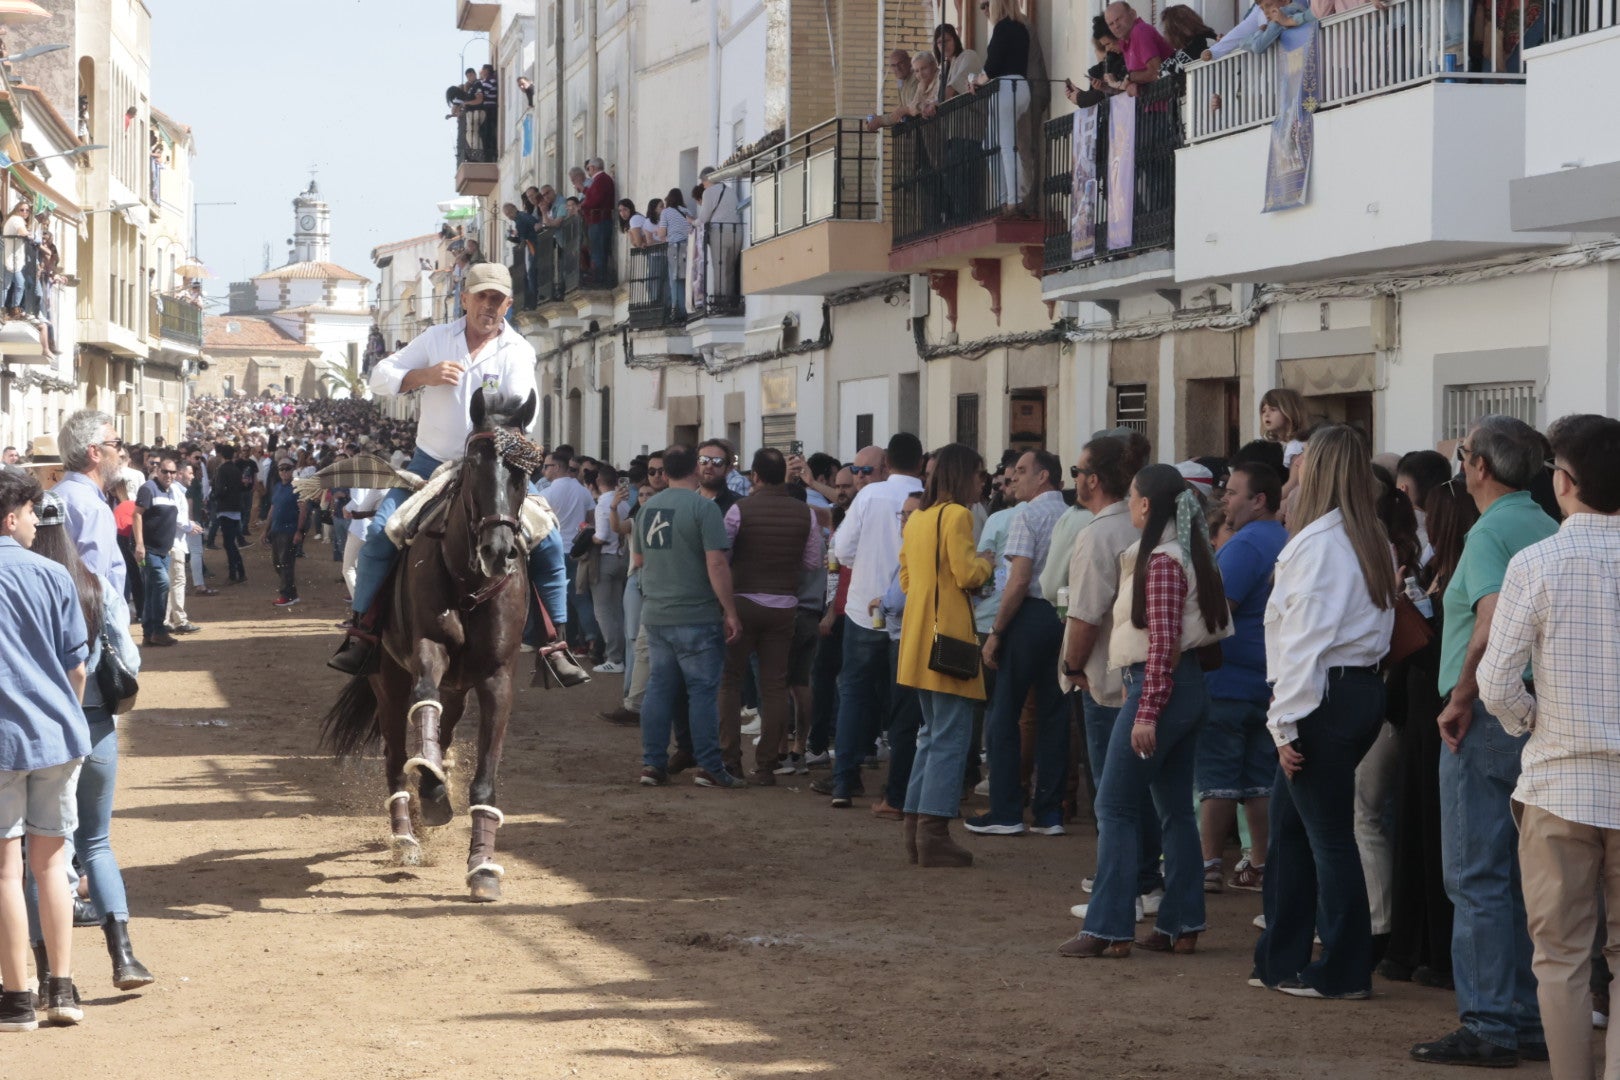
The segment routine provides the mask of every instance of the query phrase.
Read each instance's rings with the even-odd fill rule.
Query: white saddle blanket
[[[430,503],[452,483],[460,461],[452,461],[441,465],[425,483],[393,512],[385,527],[387,538],[398,548],[409,546],[424,529],[432,527],[442,520],[450,505],[448,501],[439,502],[423,517]],[[558,520],[543,496],[532,494],[526,497],[520,510],[521,540],[526,550],[532,551],[536,545],[558,527]]]

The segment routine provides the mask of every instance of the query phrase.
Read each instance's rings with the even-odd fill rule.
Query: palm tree
[[[346,363],[341,367],[334,366],[329,363],[319,377],[333,397],[345,396],[362,400],[366,395],[367,381],[357,349],[350,349]]]

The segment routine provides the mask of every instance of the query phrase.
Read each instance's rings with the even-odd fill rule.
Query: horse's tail
[[[361,675],[352,678],[322,721],[322,744],[332,750],[339,758],[352,756],[363,752],[379,738],[381,733],[377,698],[369,676]]]

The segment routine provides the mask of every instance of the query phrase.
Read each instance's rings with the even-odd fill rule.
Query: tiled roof
[[[204,316],[204,349],[226,349],[273,352],[317,356],[321,353],[317,347],[306,345],[268,319],[242,315]]]
[[[305,314],[322,315],[369,316],[373,313],[369,307],[363,308],[340,308],[311,304],[275,309],[275,314],[282,315]]]
[[[372,250],[371,255],[373,259],[399,251],[408,249],[425,243],[438,241],[440,235],[437,231],[413,238],[379,245]]]
[[[278,279],[308,279],[339,280],[369,282],[368,278],[329,262],[301,262],[289,264],[257,275],[252,280]]]

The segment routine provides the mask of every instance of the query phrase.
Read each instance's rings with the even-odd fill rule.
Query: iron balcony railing
[[[492,163],[498,161],[498,130],[494,110],[478,106],[465,107],[457,118],[456,131],[456,165],[472,163]]]
[[[1533,40],[1534,35],[1527,32],[1526,48],[1537,44],[1555,42],[1620,25],[1620,0],[1552,0],[1546,10],[1546,30],[1543,41]]]
[[[153,294],[152,301],[151,327],[157,331],[160,337],[200,347],[203,339],[203,328],[202,309],[199,304],[182,298]]]
[[[743,223],[712,223],[683,241],[628,250],[629,321],[632,328],[645,329],[672,326],[707,318],[741,317],[746,307],[741,285],[740,260],[745,238]]]
[[[1540,43],[1545,28],[1540,21],[1525,26],[1520,0],[1479,0],[1481,21],[1488,20],[1493,32],[1476,37],[1473,19],[1461,17],[1465,6],[1458,0],[1393,0],[1383,8],[1368,4],[1320,21],[1318,53],[1319,80],[1318,111],[1427,82],[1523,81],[1522,48]],[[1189,144],[1269,124],[1277,115],[1277,67],[1281,49],[1276,45],[1257,55],[1241,48],[1222,58],[1188,65],[1185,121]],[[1584,4],[1613,5],[1614,0],[1577,0]]]
[[[673,244],[665,242],[629,250],[626,261],[626,279],[629,290],[628,320],[631,328],[644,329],[661,327],[684,321],[684,258],[687,246],[685,241]]]
[[[836,117],[755,155],[749,162],[747,175],[751,186],[751,243],[756,244],[824,220],[879,221],[882,216],[882,190],[881,135],[866,131],[860,119]]]
[[[1173,246],[1175,215],[1175,152],[1184,145],[1180,106],[1180,79],[1166,78],[1142,86],[1137,97],[1115,96],[1091,107],[1090,117],[1084,110],[1047,121],[1045,127],[1048,168],[1042,187],[1045,223],[1044,266],[1046,273]],[[1095,130],[1094,151],[1084,163],[1076,160],[1076,130]],[[1128,145],[1114,146],[1115,109],[1129,109],[1134,115],[1117,118],[1120,125],[1130,123],[1133,136]],[[1110,187],[1116,155],[1123,171],[1127,154],[1131,160],[1124,190]]]
[[[893,241],[896,246],[1000,216],[1033,211],[1030,178],[1039,174],[1040,140],[1031,115],[1031,86],[1023,79],[1000,78],[980,89],[937,105],[933,115],[906,120],[893,128]]]

